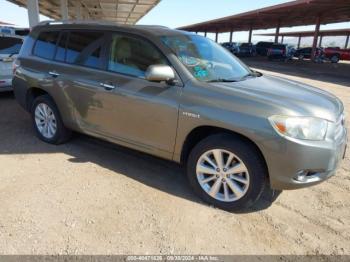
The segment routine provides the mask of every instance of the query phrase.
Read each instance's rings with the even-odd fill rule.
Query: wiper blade
[[[219,79],[214,79],[206,81],[206,82],[210,83],[221,82],[237,82],[237,80],[233,79],[229,79],[217,78]]]

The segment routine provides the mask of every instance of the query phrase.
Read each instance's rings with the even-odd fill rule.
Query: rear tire
[[[225,134],[211,135],[198,143],[190,153],[187,163],[187,174],[190,184],[198,196],[206,202],[219,208],[229,211],[241,211],[253,206],[258,201],[262,194],[267,183],[267,169],[265,163],[256,147],[251,143],[233,135]]]
[[[47,143],[58,145],[63,143],[69,140],[71,136],[71,131],[64,126],[62,119],[55,103],[49,95],[43,95],[36,98],[35,99],[32,105],[31,112],[33,126],[36,132],[37,137],[41,140]]]
[[[339,55],[332,55],[330,59],[331,63],[337,63],[341,60],[340,59]]]

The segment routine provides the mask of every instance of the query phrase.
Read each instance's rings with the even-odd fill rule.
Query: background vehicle
[[[325,48],[324,51],[324,56],[328,59],[333,63],[337,63],[341,60],[345,60],[350,61],[350,49],[331,48],[330,48]]]
[[[0,26],[0,35],[12,35],[23,36],[27,36],[29,34],[30,30],[27,28],[23,28],[8,26]]]
[[[256,47],[251,43],[241,43],[239,46],[239,53],[238,51],[237,56],[241,57],[245,57],[256,56]]]
[[[307,47],[305,48],[301,48],[296,50],[294,54],[294,57],[298,58],[300,60],[307,59],[311,59],[312,47]],[[316,56],[319,57],[323,55],[323,49],[321,48],[316,48]]]
[[[256,50],[257,54],[263,56],[267,56],[268,50],[274,43],[275,42],[258,42],[256,45]]]
[[[23,43],[23,39],[20,37],[12,35],[0,35],[0,91],[8,91],[12,90],[13,67],[13,63],[19,52]]]
[[[267,56],[269,60],[279,59],[280,60],[288,60],[292,59],[294,54],[295,50],[294,48],[288,45],[284,44],[273,44],[268,50]]]
[[[237,55],[238,54],[240,49],[239,50],[239,45],[237,43],[233,42],[225,42],[227,43],[222,43],[221,45],[235,55]]]
[[[22,107],[31,113],[32,123],[38,137],[43,141],[53,144],[65,143],[70,137],[72,130],[83,133],[186,165],[188,180],[195,192],[208,203],[230,211],[241,210],[255,204],[266,188],[279,190],[300,188],[316,184],[333,175],[345,152],[347,133],[345,128],[344,107],[339,99],[323,91],[278,77],[266,76],[251,70],[238,59],[216,43],[200,35],[152,26],[119,26],[100,23],[90,24],[66,22],[58,25],[43,23],[33,29],[16,62],[13,82],[16,99]]]

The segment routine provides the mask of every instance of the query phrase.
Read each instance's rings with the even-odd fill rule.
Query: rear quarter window
[[[33,53],[36,56],[47,59],[53,59],[56,49],[56,43],[58,39],[59,33],[60,32],[55,31],[52,31],[48,32],[41,32],[38,37],[34,46]]]

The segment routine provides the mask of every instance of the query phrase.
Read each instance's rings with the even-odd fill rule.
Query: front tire
[[[255,146],[248,141],[232,135],[225,134],[211,135],[198,143],[190,153],[187,163],[187,173],[190,184],[199,197],[208,203],[222,209],[229,211],[241,211],[253,206],[261,196],[267,182],[267,170],[264,161]]]
[[[57,145],[66,142],[71,136],[71,131],[64,126],[62,119],[56,105],[52,99],[49,95],[44,95],[36,98],[33,102],[31,112],[32,118],[32,122],[38,138],[44,142]]]

